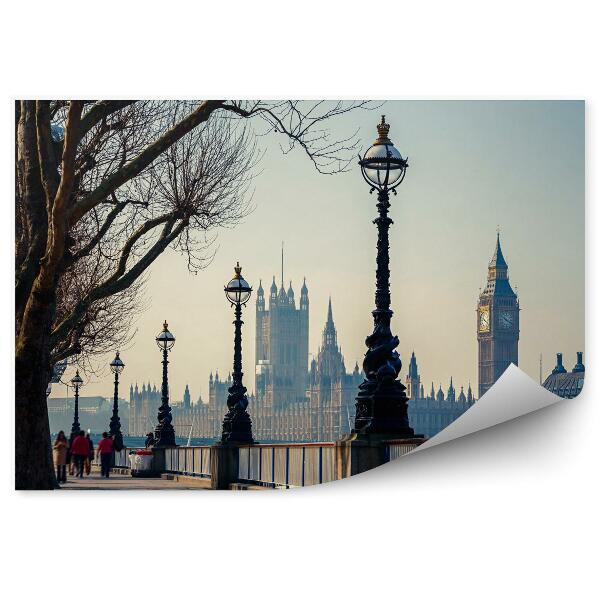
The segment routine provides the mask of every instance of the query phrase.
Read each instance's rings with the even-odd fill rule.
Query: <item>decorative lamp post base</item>
[[[112,415],[109,426],[109,431],[112,437],[113,441],[113,447],[115,451],[119,452],[124,448],[123,435],[122,437],[120,418],[116,415]]]
[[[254,444],[252,433],[252,423],[249,414],[244,410],[240,410],[230,409],[223,419],[221,443],[224,444],[228,443],[243,444]]]
[[[360,384],[356,402],[355,426],[351,432],[360,436],[369,435],[385,436],[391,439],[419,437],[409,425],[408,412],[408,399],[405,392],[406,388],[398,379],[402,364],[400,357],[395,349],[399,344],[399,338],[391,334],[389,324],[393,313],[388,309],[376,309],[373,313],[375,324],[374,332],[365,340],[368,348],[363,363],[363,369],[367,378]]]
[[[124,443],[122,434],[119,430],[117,433],[113,433],[112,435],[113,439],[113,449],[117,452],[119,452],[124,449]]]
[[[409,424],[407,409],[408,398],[405,393],[405,386],[400,382],[396,380],[387,384],[379,384],[365,380],[360,386],[356,401],[356,412],[355,425],[352,432],[360,436],[367,435],[381,435],[393,438],[402,438],[423,437],[415,434],[413,429]]]
[[[154,446],[157,447],[177,446],[175,439],[175,431],[171,423],[165,424],[159,424],[155,429],[155,437],[156,441]]]

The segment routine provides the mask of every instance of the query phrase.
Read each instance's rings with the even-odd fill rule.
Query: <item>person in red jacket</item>
[[[85,460],[89,455],[89,441],[85,438],[85,433],[82,429],[78,435],[73,438],[71,445],[71,455],[75,462],[76,470],[76,476],[83,479],[83,473]]]
[[[97,456],[99,456],[101,461],[101,476],[108,478],[110,473],[113,449],[113,440],[109,437],[107,432],[102,432],[102,438],[98,445]]]

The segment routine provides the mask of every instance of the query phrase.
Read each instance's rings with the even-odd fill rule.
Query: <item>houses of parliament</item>
[[[291,281],[286,290],[282,277],[280,286],[273,279],[267,296],[261,282],[256,294],[255,371],[255,393],[249,397],[248,411],[252,419],[255,440],[296,442],[319,441],[333,441],[350,432],[354,420],[355,398],[364,375],[357,364],[348,372],[338,343],[331,298],[328,305],[318,353],[309,363],[309,294],[305,279],[302,285],[298,305]],[[519,313],[518,300],[508,281],[508,267],[502,252],[498,234],[495,250],[489,263],[486,287],[479,297],[476,313],[478,349],[479,397],[498,379],[511,362],[518,363]],[[407,388],[409,420],[416,433],[431,437],[443,429],[467,410],[476,400],[470,384],[457,392],[451,377],[445,393],[440,384],[437,391],[432,383],[429,392],[425,392],[414,351],[409,361],[405,382]],[[210,374],[208,403],[201,400],[192,403],[188,385],[181,403],[171,402],[174,426],[179,437],[217,439],[220,435],[231,378]],[[137,385],[130,389],[129,435],[143,435],[154,428],[161,392],[148,384],[139,389]]]

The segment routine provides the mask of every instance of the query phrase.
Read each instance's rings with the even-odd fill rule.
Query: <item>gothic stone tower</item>
[[[418,371],[418,367],[414,351],[413,352],[410,361],[406,378],[406,393],[409,400],[417,400],[423,397],[422,385]]]
[[[479,382],[479,398],[496,382],[511,363],[518,365],[519,315],[519,304],[517,296],[510,286],[508,275],[508,267],[501,250],[500,239],[498,233],[495,251],[488,267],[487,286],[480,295],[477,310],[478,368]]]
[[[274,278],[270,289],[268,311],[265,306],[264,291],[261,284],[257,290],[256,311],[256,374],[255,387],[257,398],[268,406],[280,408],[305,399],[307,381],[309,306],[308,291],[305,280],[301,290],[299,308],[296,307],[291,281],[287,293],[282,282],[279,292]]]
[[[337,342],[337,333],[333,319],[331,297],[328,306],[327,317],[317,358],[312,360],[309,379],[310,417],[311,434],[310,439],[314,441],[326,441],[339,439],[343,435],[350,432],[352,420],[349,413],[354,409],[354,402],[358,387],[362,380],[357,364],[352,374],[347,373],[343,356]]]

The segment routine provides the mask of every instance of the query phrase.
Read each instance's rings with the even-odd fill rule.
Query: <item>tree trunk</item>
[[[35,297],[28,308],[28,318],[36,333],[22,333],[17,340],[15,368],[15,488],[21,490],[46,490],[58,487],[55,475],[51,446],[48,414],[47,409],[46,391],[51,375],[49,341],[49,336],[54,314],[55,300],[53,292],[50,297]]]

